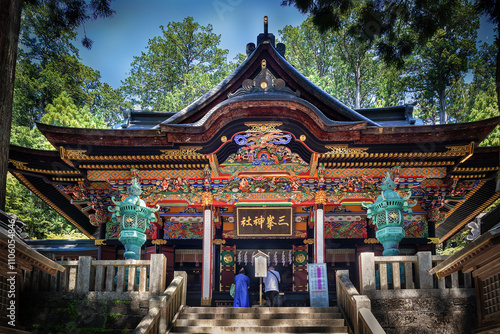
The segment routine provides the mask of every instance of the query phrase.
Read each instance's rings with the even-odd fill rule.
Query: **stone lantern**
[[[363,202],[362,206],[367,208],[367,218],[372,218],[377,227],[376,238],[384,246],[383,256],[394,256],[399,255],[399,251],[398,246],[400,241],[404,238],[405,234],[403,227],[403,212],[406,212],[410,218],[412,214],[412,208],[416,204],[411,204],[407,201],[411,196],[410,192],[408,196],[402,197],[392,189],[396,187],[388,172],[380,187],[382,191],[374,204]]]
[[[148,208],[143,200],[139,196],[143,193],[138,180],[134,177],[132,184],[127,191],[130,196],[121,202],[116,201],[112,196],[112,202],[117,206],[113,207],[108,207],[108,211],[113,212],[112,220],[120,219],[120,223],[121,231],[119,236],[119,240],[124,246],[126,251],[124,255],[126,260],[136,260],[140,259],[140,251],[142,246],[146,240],[145,230],[151,221],[155,222],[156,220],[154,213],[159,210],[159,207],[153,208]]]

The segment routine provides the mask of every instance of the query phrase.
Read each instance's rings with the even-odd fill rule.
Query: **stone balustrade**
[[[186,272],[176,272],[174,274],[174,278],[168,287],[160,296],[156,296],[150,299],[148,316],[147,314],[132,333],[134,334],[158,334],[166,332],[175,316],[182,308],[186,304],[187,288],[187,276]]]
[[[153,254],[150,260],[95,260],[88,256],[81,257],[77,260],[55,262],[67,269],[63,272],[59,272],[55,277],[35,270],[24,277],[25,288],[32,292],[68,295],[84,295],[89,299],[149,300],[153,295],[159,295],[164,292],[166,285],[166,257],[162,254]]]
[[[374,253],[363,253],[359,256],[360,280],[360,290],[362,294],[367,291],[384,290],[421,289],[472,288],[472,280],[470,274],[455,273],[449,278],[438,279],[434,276],[427,273],[430,269],[447,258],[447,256],[443,256],[431,255],[431,252],[420,252],[413,256],[375,256]]]
[[[361,333],[372,334],[384,334],[385,332],[371,311],[371,300],[366,296],[360,295],[350,280],[348,270],[338,270],[336,273],[337,304],[341,309],[355,334]]]

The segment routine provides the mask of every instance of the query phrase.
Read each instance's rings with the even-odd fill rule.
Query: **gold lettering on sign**
[[[268,208],[264,207],[241,207],[237,209],[237,225],[237,236],[291,236],[293,231],[292,210],[291,208],[279,207]]]
[[[103,245],[102,246],[106,245],[106,239],[96,239],[95,241],[95,245],[99,246]]]
[[[161,239],[154,239],[156,240],[152,240],[151,243],[155,245],[163,245],[167,244],[167,240]]]

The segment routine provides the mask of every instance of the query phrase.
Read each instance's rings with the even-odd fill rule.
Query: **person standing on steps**
[[[236,275],[234,279],[235,289],[233,307],[249,307],[249,295],[250,279],[245,274],[245,269],[241,268],[238,275]]]
[[[265,288],[265,292],[266,306],[270,307],[274,307],[278,306],[279,284],[281,281],[280,275],[275,269],[272,265],[268,267],[267,275],[264,280]]]

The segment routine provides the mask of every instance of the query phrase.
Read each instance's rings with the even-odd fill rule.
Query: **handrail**
[[[349,324],[351,325],[354,330],[354,334],[385,334],[385,332],[371,312],[371,300],[366,296],[360,295],[350,280],[348,270],[338,270],[336,273],[337,301],[339,307],[345,315]]]
[[[382,327],[373,314],[370,309],[364,308],[360,308],[359,311],[360,331],[359,333],[365,334],[374,333],[385,333],[384,329]]]
[[[156,334],[165,333],[171,324],[175,316],[182,308],[186,304],[187,284],[187,276],[186,272],[176,272],[174,274],[174,278],[162,295],[151,298],[149,304],[149,312],[138,325],[133,332],[133,334]]]

